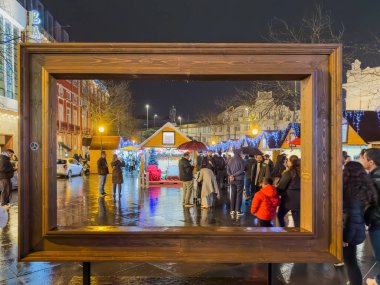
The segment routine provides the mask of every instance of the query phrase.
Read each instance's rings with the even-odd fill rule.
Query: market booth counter
[[[118,136],[94,136],[91,141],[90,148],[90,173],[92,174],[96,174],[97,172],[97,162],[101,155],[101,150],[102,150],[106,152],[106,158],[108,163],[109,173],[112,173],[112,167],[110,167],[110,163],[112,159],[112,157],[116,150],[118,150],[120,145],[120,139],[122,139]]]
[[[168,122],[142,143],[140,144],[140,148],[144,150],[144,159],[145,163],[144,167],[145,171],[149,173],[149,184],[176,184],[180,183],[179,177],[178,162],[185,151],[179,150],[176,148],[180,145],[191,140],[172,124]]]

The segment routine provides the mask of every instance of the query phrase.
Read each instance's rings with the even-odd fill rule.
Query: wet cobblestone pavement
[[[230,218],[227,202],[227,192],[222,190],[220,203],[216,209],[203,209],[199,206],[188,208],[182,207],[182,189],[177,186],[152,186],[148,189],[137,191],[137,175],[125,174],[121,197],[117,195],[114,197],[112,193],[111,177],[108,177],[105,189],[108,195],[99,198],[98,189],[98,175],[93,175],[86,177],[73,177],[70,181],[66,179],[58,179],[58,223],[59,227],[70,226],[171,226],[255,226],[256,222],[250,214],[237,218]],[[242,209],[245,211],[245,204]]]
[[[139,195],[136,189],[137,181],[130,176],[127,177],[120,200],[115,201],[110,194],[99,200],[97,186],[97,175],[87,177],[74,177],[71,181],[63,179],[58,179],[58,200],[59,210],[58,217],[60,226],[99,225],[134,225],[217,226],[221,225],[226,226],[254,225],[254,220],[248,215],[238,220],[229,218],[226,205],[221,206],[219,211],[202,210],[195,208],[184,211],[177,199],[181,197],[181,190],[177,188],[153,187]],[[209,284],[266,284],[267,269],[265,264],[202,264],[154,263],[120,263],[101,262],[92,264],[92,284],[142,284],[194,284],[198,285]],[[9,211],[9,221],[7,226],[0,230],[0,284],[82,284],[82,263],[53,263],[41,262],[29,263],[17,262],[17,237],[18,219],[17,194],[13,193],[12,201],[14,205]],[[278,285],[288,284],[305,285],[331,285],[346,284],[345,267],[336,268],[331,264],[297,264],[274,264],[273,269],[273,284]],[[375,263],[370,251],[368,242],[359,247],[358,254],[359,262],[364,276]],[[108,178],[106,191],[111,194],[111,181]],[[372,269],[368,276],[373,276],[376,270]]]

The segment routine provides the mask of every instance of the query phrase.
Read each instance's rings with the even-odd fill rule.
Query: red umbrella
[[[299,138],[297,138],[289,142],[289,145],[301,145],[301,139]]]
[[[178,150],[187,150],[202,151],[206,151],[208,150],[205,144],[201,142],[195,140],[188,142],[184,143],[177,147]]]

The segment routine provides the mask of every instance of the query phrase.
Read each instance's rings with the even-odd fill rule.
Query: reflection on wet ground
[[[188,208],[182,207],[182,197],[183,193],[182,189],[177,186],[152,186],[148,189],[138,191],[137,182],[137,175],[125,174],[121,197],[113,197],[112,192],[111,176],[107,178],[106,191],[109,195],[103,197],[99,197],[98,190],[98,175],[93,175],[86,177],[73,177],[70,181],[66,179],[58,179],[57,185],[58,197],[58,224],[60,227],[69,226],[100,226],[104,225],[111,226],[256,226],[257,222],[252,215],[249,214],[249,205],[244,203],[242,211],[247,214],[238,218],[232,218],[229,214],[227,191],[221,191],[221,197],[216,208],[203,209],[199,206]]]
[[[158,225],[162,222],[170,222],[174,225],[205,225],[221,223],[220,214],[213,216],[198,214],[200,210],[190,209],[190,217],[183,214],[171,219],[169,211],[182,210],[182,205],[168,203],[165,207],[158,202],[160,198],[170,197],[175,198],[170,195],[179,195],[178,190],[161,188],[147,192],[143,199],[139,199],[138,194],[133,192],[128,192],[129,188],[125,184],[121,200],[114,202],[111,196],[106,196],[99,205],[96,184],[96,175],[95,178],[73,178],[70,182],[59,178],[59,204],[67,219],[60,218],[61,225],[72,225],[84,223],[126,223],[150,225]],[[167,284],[195,284],[199,285],[208,284],[266,284],[266,264],[217,264],[145,263],[99,262],[92,264],[92,284],[150,284],[154,285]],[[13,206],[9,211],[10,215],[8,225],[0,231],[0,284],[82,284],[82,267],[80,263],[53,263],[39,262],[31,263],[17,262],[18,210],[17,203],[17,197],[14,192],[12,199]],[[345,267],[336,268],[331,264],[297,264],[274,264],[273,269],[273,285],[291,284],[298,285],[335,285],[346,284]],[[358,256],[363,275],[368,272],[374,263],[367,240],[358,250]],[[82,186],[92,181],[94,185],[88,190]],[[229,220],[225,222],[235,226],[237,221]],[[368,275],[374,276],[375,268]],[[137,208],[139,215],[132,214]],[[140,205],[150,205],[146,209]],[[115,215],[106,215],[114,211]],[[247,219],[246,222],[250,223],[252,219]],[[74,188],[78,190],[68,191]]]

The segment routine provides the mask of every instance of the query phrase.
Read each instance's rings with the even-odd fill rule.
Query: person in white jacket
[[[197,181],[202,183],[201,198],[202,208],[207,208],[211,207],[215,204],[215,200],[218,195],[219,197],[219,188],[216,179],[216,177],[211,169],[207,168],[207,165],[203,164],[202,164],[200,170],[197,175]]]

